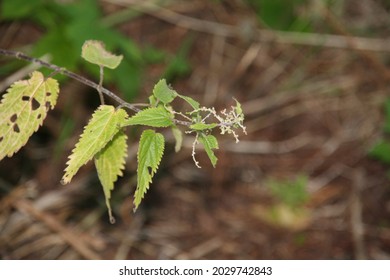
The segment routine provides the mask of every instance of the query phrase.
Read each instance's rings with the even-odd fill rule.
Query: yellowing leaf
[[[21,147],[25,145],[29,138],[42,124],[46,116],[49,109],[53,109],[56,103],[58,97],[59,89],[57,81],[51,78],[45,79],[42,73],[35,71],[32,75],[30,79],[15,82],[8,90],[6,94],[4,95],[0,105],[0,160],[7,156],[11,156],[18,151]]]
[[[199,142],[203,145],[208,156],[213,166],[214,167],[215,167],[217,162],[217,158],[212,150],[214,149],[218,149],[219,148],[217,140],[213,135],[206,135],[202,133],[201,135],[200,133]]]
[[[99,41],[90,40],[85,42],[82,48],[82,57],[89,62],[95,64],[113,69],[117,68],[124,56],[120,55],[115,55],[107,51],[103,43]]]
[[[88,124],[84,127],[84,131],[69,158],[65,172],[61,182],[65,184],[69,183],[78,170],[82,166],[92,159],[101,149],[105,147],[108,142],[118,133],[121,125],[127,117],[127,113],[122,109],[116,110],[113,106],[105,105],[101,105],[94,113]]]
[[[111,223],[115,222],[112,212],[110,204],[111,192],[114,188],[114,183],[117,181],[118,177],[123,175],[122,171],[125,166],[125,159],[127,155],[127,136],[121,129],[108,144],[100,151],[96,155],[94,160],[100,182],[101,182],[105,196],[105,199],[108,210]]]
[[[133,125],[144,125],[154,127],[167,127],[173,125],[172,114],[162,107],[157,107],[155,108],[151,108],[145,109],[139,112],[135,115],[128,119],[123,123],[124,126]]]
[[[162,79],[154,86],[153,91],[153,95],[164,104],[168,104],[174,100],[177,95],[176,91],[172,90],[167,84],[165,79]]]
[[[146,130],[142,133],[139,145],[137,157],[138,161],[137,176],[137,186],[134,197],[134,211],[138,208],[145,194],[149,188],[149,186],[162,158],[164,150],[164,146],[165,142],[163,135],[152,130]]]

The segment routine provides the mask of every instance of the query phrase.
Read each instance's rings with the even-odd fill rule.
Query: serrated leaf
[[[154,127],[167,127],[173,125],[172,114],[162,107],[157,107],[155,108],[148,108],[143,110],[139,112],[135,115],[128,119],[123,123],[123,126],[134,125],[144,125]]]
[[[175,152],[179,152],[182,146],[183,140],[183,134],[181,130],[175,126],[172,126],[172,133],[175,139]]]
[[[84,43],[84,44],[82,48],[82,57],[89,62],[95,64],[113,69],[117,68],[124,56],[120,55],[115,55],[111,53],[106,50],[104,45],[102,42],[93,40],[89,40]]]
[[[137,176],[137,186],[134,197],[134,211],[138,208],[144,196],[148,189],[154,175],[158,167],[164,152],[164,145],[165,141],[163,135],[152,130],[146,130],[142,133],[139,145],[137,157],[138,161]]]
[[[208,124],[204,123],[196,123],[191,125],[190,124],[190,129],[200,131],[210,129],[212,129],[219,125],[215,123]]]
[[[192,98],[187,96],[181,95],[178,94],[178,97],[182,98],[184,100],[195,110],[199,109],[200,105],[200,103],[196,101]]]
[[[217,149],[219,148],[217,139],[212,135],[210,135],[200,134],[199,141],[202,145],[203,144],[205,150],[213,166],[214,167],[215,167],[217,162],[217,158],[214,153],[213,150],[213,149]]]
[[[164,104],[168,104],[174,100],[177,95],[176,91],[172,90],[167,84],[165,79],[161,79],[154,87],[153,91],[153,95]]]
[[[57,81],[51,78],[45,79],[42,73],[37,71],[32,73],[31,79],[27,80],[17,81],[11,86],[3,97],[0,106],[0,160],[6,156],[10,157],[26,144],[29,138],[42,124],[46,116],[49,109],[53,109],[57,101],[59,90]]]
[[[108,144],[100,151],[96,154],[94,159],[95,165],[99,179],[102,185],[105,197],[106,206],[107,206],[111,223],[115,222],[112,212],[110,204],[111,192],[114,188],[114,184],[117,180],[119,176],[123,176],[123,172],[125,165],[125,159],[127,156],[127,136],[121,129]]]
[[[84,131],[74,149],[69,157],[63,178],[61,182],[65,184],[69,183],[78,170],[82,166],[92,159],[101,149],[105,147],[110,140],[118,133],[121,125],[127,117],[127,113],[122,109],[116,110],[114,106],[106,105],[101,105],[94,113],[88,124],[84,127]]]

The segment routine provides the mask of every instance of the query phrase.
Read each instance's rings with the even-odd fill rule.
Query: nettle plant
[[[82,57],[89,62],[98,65],[100,70],[100,80],[98,84],[56,65],[28,56],[23,53],[0,49],[1,54],[37,63],[54,71],[46,78],[41,72],[35,71],[28,80],[20,80],[12,84],[2,98],[0,106],[0,160],[10,157],[26,144],[29,138],[42,124],[49,110],[55,107],[59,92],[58,82],[52,77],[58,74],[63,74],[96,89],[99,94],[101,104],[95,111],[82,133],[69,158],[61,183],[68,184],[83,165],[93,159],[103,189],[111,223],[115,222],[110,205],[111,192],[118,177],[123,175],[127,153],[127,136],[124,131],[126,127],[139,125],[153,128],[143,130],[140,138],[137,156],[138,165],[137,170],[137,185],[134,196],[134,211],[138,208],[147,191],[158,168],[164,152],[165,140],[163,135],[154,129],[159,128],[170,128],[176,142],[175,151],[179,151],[182,145],[183,135],[179,127],[185,127],[185,133],[194,134],[195,138],[192,147],[192,157],[196,166],[201,168],[195,156],[195,150],[198,143],[202,144],[213,166],[216,167],[217,159],[213,150],[218,148],[217,138],[211,134],[215,129],[219,129],[221,134],[231,134],[238,143],[237,129],[241,129],[245,134],[244,116],[240,103],[235,99],[235,106],[231,106],[230,110],[224,110],[218,113],[214,108],[203,107],[196,101],[190,97],[178,93],[174,90],[162,79],[155,85],[148,104],[129,104],[110,91],[103,87],[104,68],[116,69],[123,57],[109,53],[101,42],[89,40],[85,42],[82,48]],[[184,100],[190,109],[186,112],[178,112],[173,108],[172,103],[177,98]],[[117,107],[105,104],[104,96],[108,96],[119,104]],[[128,111],[135,113],[129,117]]]

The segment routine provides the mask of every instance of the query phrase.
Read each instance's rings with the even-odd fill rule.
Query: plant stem
[[[105,104],[104,97],[101,90],[102,90],[103,86],[104,72],[104,68],[101,64],[99,67],[100,73],[100,77],[99,81],[98,90],[99,95],[101,104],[103,105]]]

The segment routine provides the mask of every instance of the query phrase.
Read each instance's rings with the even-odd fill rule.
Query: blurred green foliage
[[[299,14],[299,10],[306,4],[307,4],[307,0],[247,0],[248,3],[255,9],[260,21],[269,27],[273,29],[295,31],[310,31],[310,19],[306,18]]]
[[[373,148],[369,151],[369,155],[381,161],[386,164],[390,164],[390,141],[385,139],[381,139],[377,144],[375,144]],[[383,129],[385,134],[390,134],[390,99],[388,99],[385,103],[385,123]]]
[[[269,179],[266,185],[267,185],[272,194],[279,202],[284,204],[291,208],[298,208],[302,206],[309,199],[309,195],[307,191],[307,184],[308,180],[307,176],[300,175],[293,179],[281,180]]]
[[[15,21],[32,22],[41,28],[44,33],[40,39],[34,43],[29,54],[35,57],[40,57],[46,54],[50,54],[52,63],[68,69],[74,71],[82,66],[98,80],[99,74],[99,68],[84,62],[80,57],[81,47],[86,40],[99,40],[104,42],[108,48],[115,53],[124,55],[124,62],[114,71],[105,71],[105,82],[112,83],[118,87],[127,101],[131,101],[139,91],[143,73],[146,64],[150,63],[163,62],[169,55],[150,46],[140,49],[133,41],[116,30],[111,23],[104,20],[102,12],[96,0],[73,1],[19,0],[3,0],[0,4],[0,21]],[[187,57],[189,46],[185,41],[182,47],[169,64],[164,75],[170,80],[177,76],[181,76],[189,71]],[[127,20],[122,17],[119,22]],[[116,14],[107,17],[114,18]],[[9,71],[14,67],[8,66]],[[3,67],[2,72],[7,70]]]
[[[182,43],[177,52],[176,55],[171,58],[164,72],[163,77],[168,81],[166,82],[171,83],[177,78],[179,78],[185,76],[190,72],[191,68],[187,58],[192,45],[193,45],[193,37],[191,36],[185,39]]]

